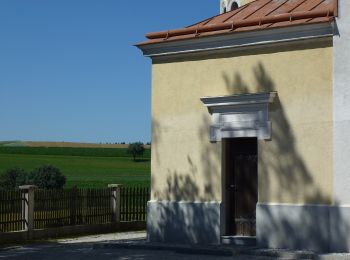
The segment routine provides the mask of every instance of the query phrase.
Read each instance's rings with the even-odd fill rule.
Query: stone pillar
[[[108,187],[110,188],[111,192],[111,198],[112,216],[112,222],[114,222],[119,223],[120,221],[121,198],[120,197],[121,184],[109,184]]]
[[[22,203],[22,207],[24,215],[25,223],[24,231],[32,231],[34,228],[34,189],[37,187],[33,185],[26,185],[22,186],[19,186],[19,188],[22,192],[22,197],[23,199]]]

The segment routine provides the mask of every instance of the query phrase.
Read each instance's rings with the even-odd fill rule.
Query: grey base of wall
[[[310,250],[318,252],[350,252],[350,207],[321,205],[263,204],[257,204],[257,242],[259,247],[276,248],[297,249]]]
[[[309,250],[317,252],[350,252],[350,207],[340,206],[318,205],[271,204],[265,204],[259,203],[256,208],[257,226],[257,246],[265,248],[276,248],[298,250]],[[224,206],[219,202],[180,202],[158,201],[150,201],[148,204],[148,214],[147,229],[149,242],[157,242],[187,244],[220,244],[220,230],[224,230],[220,212],[223,212]]]
[[[181,202],[159,201],[150,201],[148,204],[148,216],[147,225],[148,241],[153,242],[177,243],[202,244],[220,244],[220,202]]]
[[[146,221],[133,221],[131,222],[110,223],[104,224],[87,225],[75,226],[68,226],[38,230],[34,230],[29,232],[25,231],[21,231],[4,233],[0,233],[0,244],[26,241],[30,240],[43,239],[74,236],[79,235],[101,234],[106,233],[120,232],[127,231],[146,230]]]

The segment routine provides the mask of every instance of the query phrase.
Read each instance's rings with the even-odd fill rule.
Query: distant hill
[[[30,141],[0,141],[0,146],[11,147],[60,147],[81,148],[127,148],[129,144],[102,144],[90,143],[68,142],[48,142],[42,141],[38,142]],[[150,148],[150,146],[145,144],[145,148]]]
[[[0,148],[1,146],[12,147],[20,147],[27,146],[25,142],[19,141],[0,141]]]

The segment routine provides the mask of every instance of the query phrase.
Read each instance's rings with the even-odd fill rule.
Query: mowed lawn
[[[0,154],[0,173],[3,173],[7,169],[14,167],[22,168],[29,171],[36,167],[46,164],[57,166],[67,178],[66,189],[75,185],[82,188],[98,188],[105,187],[109,184],[122,184],[126,186],[150,186],[150,163],[149,159],[145,159],[135,162],[129,157],[104,157],[82,156],[48,155],[18,154]]]

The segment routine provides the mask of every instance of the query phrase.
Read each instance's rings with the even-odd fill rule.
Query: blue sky
[[[174,1],[148,0],[93,0],[0,0],[0,140],[72,141],[87,142],[113,142],[150,141],[151,117],[151,60],[143,57],[141,53],[133,44],[144,40],[144,34],[148,32],[182,27],[215,15],[219,12],[219,0],[178,0]]]

